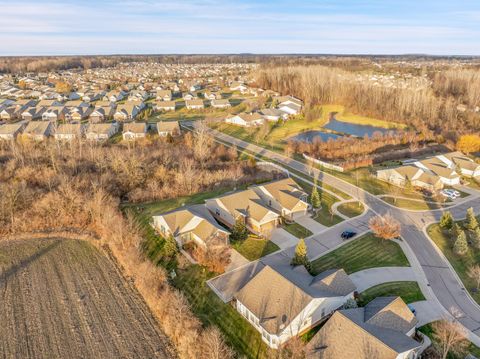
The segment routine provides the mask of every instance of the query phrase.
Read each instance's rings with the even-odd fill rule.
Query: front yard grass
[[[254,238],[253,236],[249,236],[245,241],[239,241],[231,242],[231,246],[236,250],[243,256],[250,261],[256,260],[264,256],[274,252],[280,249],[276,244],[269,240],[258,238]]]
[[[295,222],[287,224],[288,223],[286,223],[281,226],[288,232],[298,238],[305,238],[311,236],[313,233],[309,230],[306,228]]]
[[[413,281],[397,281],[395,282],[389,282],[378,285],[370,288],[366,290],[360,294],[359,305],[364,306],[377,297],[384,296],[400,296],[403,300],[407,304],[418,301],[425,300],[425,298],[420,289],[417,282]]]
[[[364,211],[364,207],[362,203],[358,201],[353,201],[355,202],[349,202],[340,204],[337,208],[339,212],[348,217],[351,218],[361,215]]]
[[[433,203],[420,200],[412,200],[401,198],[396,199],[392,197],[382,197],[382,200],[396,207],[414,210],[425,210],[440,209],[446,206],[439,203]]]
[[[431,224],[427,230],[428,234],[445,256],[455,270],[462,281],[465,287],[476,302],[480,304],[480,291],[476,290],[476,286],[475,281],[470,278],[467,274],[470,267],[476,264],[480,264],[480,250],[476,249],[471,246],[469,246],[467,253],[462,256],[456,254],[453,250],[454,240],[451,236],[448,230],[444,230],[437,224]],[[458,223],[463,229],[463,221],[459,221]]]
[[[400,246],[396,243],[392,241],[388,241],[375,237],[372,233],[369,233],[357,239],[353,239],[350,243],[346,244],[331,252],[317,259],[312,262],[312,269],[317,274],[329,269],[338,269],[343,268],[349,274],[365,269],[378,267],[401,266],[408,267],[410,265]]]

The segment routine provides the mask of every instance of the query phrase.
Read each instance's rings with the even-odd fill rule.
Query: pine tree
[[[451,234],[452,238],[456,239],[460,234],[462,232],[463,232],[461,228],[458,224],[459,223],[454,223],[451,229]]]
[[[467,210],[466,219],[466,228],[471,231],[475,231],[479,226],[472,207],[471,207]]]
[[[452,229],[454,223],[453,218],[450,212],[448,211],[443,212],[443,213],[439,224],[441,228],[450,230],[451,229]]]
[[[461,232],[458,236],[454,244],[454,248],[453,249],[455,253],[459,255],[463,255],[467,253],[468,249],[468,245],[466,235],[464,231],[461,231]]]
[[[231,232],[230,239],[233,241],[243,241],[247,239],[249,234],[248,230],[243,220],[239,217],[236,221],[234,226],[233,227]]]
[[[478,249],[480,249],[480,226],[476,228],[471,235],[471,239],[474,247]]]
[[[304,265],[307,270],[310,271],[311,269],[311,264],[309,260],[308,261],[307,251],[308,251],[307,247],[303,238],[301,239],[300,239],[295,249],[295,253],[293,259],[292,257],[291,265],[295,266],[300,265]]]
[[[178,250],[178,246],[176,241],[172,235],[170,235],[165,239],[165,243],[163,249],[163,253],[164,253],[166,257],[173,257],[177,254]]]
[[[321,204],[321,200],[320,195],[317,188],[317,180],[315,177],[314,182],[314,184],[311,195],[311,203],[314,208],[320,208]]]

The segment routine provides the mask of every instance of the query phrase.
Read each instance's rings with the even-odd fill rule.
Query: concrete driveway
[[[295,219],[295,222],[299,224],[312,232],[314,235],[319,233],[327,229],[327,227],[321,224],[306,214],[305,216],[301,216]]]
[[[372,287],[383,283],[401,281],[416,281],[416,277],[414,271],[412,267],[381,267],[379,268],[372,268],[353,273],[349,275],[349,276],[356,286],[358,292],[362,292]]]
[[[425,301],[420,301],[409,304],[415,309],[415,315],[418,320],[417,328],[419,327],[432,322],[445,318],[443,310],[436,301],[432,300],[423,300]]]
[[[250,262],[249,261],[249,260],[244,257],[236,250],[232,248],[231,249],[231,261],[230,263],[225,270],[225,272],[228,272],[240,267]]]
[[[276,228],[272,231],[271,236],[271,241],[277,245],[282,249],[285,249],[294,246],[298,243],[298,238],[297,238],[282,228]]]

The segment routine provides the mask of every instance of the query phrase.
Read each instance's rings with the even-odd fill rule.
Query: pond
[[[334,140],[342,136],[335,134],[316,130],[312,130],[310,131],[303,132],[289,138],[287,139],[290,140],[296,141],[307,142],[312,143],[313,142],[315,138],[319,138],[320,140],[324,142],[329,141],[327,140],[331,138]]]
[[[335,119],[331,119],[324,127],[324,128],[338,132],[360,137],[364,137],[366,135],[370,137],[372,136],[374,132],[379,132],[383,134],[392,131],[396,131],[393,129],[389,129],[368,125],[362,125],[345,122],[340,121]]]

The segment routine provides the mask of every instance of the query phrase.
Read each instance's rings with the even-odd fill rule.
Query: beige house
[[[369,359],[373,358],[392,359],[413,359],[417,357],[421,348],[421,344],[412,338],[415,333],[415,327],[418,321],[410,310],[400,297],[378,297],[364,307],[337,311],[332,316],[307,345],[307,359],[317,358],[330,359]]]
[[[41,141],[46,139],[53,134],[54,130],[54,123],[47,121],[30,121],[26,127],[23,133],[24,136],[38,141]]]
[[[85,126],[81,124],[60,124],[57,128],[54,135],[55,139],[61,141],[69,141],[82,138],[85,132]]]
[[[204,108],[204,104],[203,100],[199,99],[195,100],[186,100],[185,103],[187,109],[202,109]]]
[[[243,114],[234,115],[227,117],[225,120],[226,123],[234,124],[240,126],[247,127],[261,126],[265,121],[261,114],[257,113],[253,113],[249,114],[245,113],[241,113]]]
[[[179,136],[181,133],[180,127],[178,121],[159,121],[161,122],[157,122],[157,131],[160,137],[165,137],[169,135],[176,137],[174,136]]]
[[[199,245],[205,246],[211,238],[217,238],[228,244],[229,232],[220,227],[204,205],[194,205],[186,208],[182,208],[169,212],[153,216],[153,224],[156,230],[164,237],[172,235],[180,246],[192,241]]]
[[[159,101],[161,102],[156,102],[153,106],[154,110],[157,111],[175,111],[176,107],[176,102],[174,101]]]
[[[0,125],[0,140],[13,140],[20,134],[21,134],[26,124],[22,123],[14,123],[12,124],[6,124]]]
[[[307,201],[308,196],[298,184],[290,178],[279,180],[251,187],[258,195],[262,201],[277,212],[284,218],[288,220],[293,220],[308,213],[309,205]]]
[[[172,94],[171,90],[157,90],[156,95],[156,100],[159,101],[171,101],[172,99]]]
[[[463,175],[467,177],[480,177],[480,164],[475,162],[469,157],[460,152],[452,152],[437,156],[438,160],[439,159],[447,165],[454,168]]]
[[[305,332],[320,322],[350,299],[352,299],[356,287],[350,278],[343,269],[334,269],[325,271],[315,276],[310,275],[303,266],[292,267],[289,262],[277,263],[270,265],[259,262],[256,267],[251,279],[234,294],[233,299],[237,311],[249,321],[253,327],[261,333],[262,339],[269,347],[276,349],[290,339]]]
[[[122,104],[118,105],[116,110],[113,116],[114,120],[117,121],[122,122],[134,120],[139,113],[140,111],[139,107],[135,104],[131,103],[124,103],[126,104]]]
[[[123,131],[122,136],[124,140],[133,140],[141,138],[145,138],[147,133],[147,127],[146,123],[138,123],[132,122],[130,123],[125,123],[123,127]]]
[[[114,109],[112,106],[108,105],[106,106],[96,106],[92,112],[90,113],[89,118],[88,118],[90,122],[95,123],[103,122],[113,117]]]
[[[101,141],[107,140],[111,137],[118,132],[118,127],[117,123],[100,123],[98,124],[90,124],[87,129],[85,135],[88,140]]]
[[[38,106],[36,107],[31,107],[26,109],[21,115],[22,119],[26,121],[30,121],[40,119],[42,119],[42,115],[47,109],[47,107],[42,107]]]
[[[444,183],[437,175],[416,166],[410,165],[409,165],[377,171],[376,175],[378,179],[388,182],[400,187],[405,187],[409,183],[414,187],[424,189],[433,192],[440,190],[444,187]]]
[[[281,219],[280,214],[273,209],[268,207],[262,200],[260,196],[252,189],[233,193],[211,199],[206,200],[206,206],[217,220],[232,228],[238,219],[241,219],[250,231],[257,234],[267,236],[281,223]]]
[[[214,99],[212,100],[211,101],[211,106],[215,108],[230,108],[231,106],[230,101],[229,103],[228,99]]]

